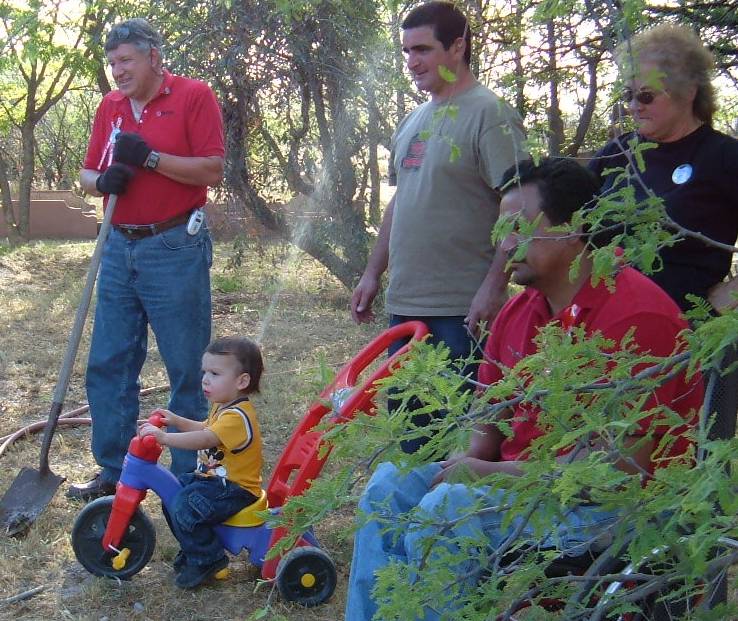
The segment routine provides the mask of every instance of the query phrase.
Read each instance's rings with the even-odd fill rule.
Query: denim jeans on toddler
[[[207,405],[201,389],[201,357],[210,340],[211,326],[211,304],[209,269],[212,262],[212,245],[206,225],[196,235],[189,235],[184,224],[146,238],[131,240],[113,226],[105,244],[97,287],[97,303],[86,378],[86,386],[92,420],[92,452],[102,471],[103,480],[114,483],[118,480],[129,441],[136,433],[139,410],[139,375],[147,355],[148,327],[152,328],[170,382],[170,398],[167,408],[186,418],[203,421],[207,413]],[[176,475],[192,472],[196,465],[196,452],[171,448],[172,461],[171,470]]]
[[[374,473],[359,503],[359,511],[380,516],[380,521],[370,520],[358,530],[355,536],[346,608],[345,621],[370,621],[379,608],[372,597],[376,571],[388,565],[391,560],[418,566],[428,553],[426,543],[438,538],[440,527],[418,527],[399,532],[392,525],[401,524],[400,516],[417,507],[426,515],[434,517],[436,523],[450,523],[460,518],[456,525],[443,531],[443,539],[464,538],[484,539],[491,550],[496,549],[516,528],[521,527],[519,537],[533,536],[533,529],[515,518],[503,528],[504,512],[489,511],[464,518],[481,498],[489,508],[510,500],[503,490],[493,490],[485,486],[476,487],[460,484],[442,483],[431,489],[431,482],[441,468],[438,462],[417,468],[404,475],[392,463],[382,463]],[[576,554],[585,553],[583,542],[590,542],[617,520],[616,512],[603,511],[595,505],[577,508],[567,514],[565,523],[552,524],[551,544]],[[474,587],[482,570],[476,558],[470,558],[455,570],[456,575],[469,575],[468,587]],[[426,607],[422,621],[438,620],[445,610]]]
[[[233,482],[219,477],[205,477],[194,472],[180,476],[179,480],[183,487],[173,498],[171,513],[165,511],[165,516],[173,533],[179,542],[188,565],[210,566],[224,557],[224,549],[213,528],[234,514],[257,501],[257,497]]]

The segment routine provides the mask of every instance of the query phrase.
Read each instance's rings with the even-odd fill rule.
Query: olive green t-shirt
[[[451,316],[465,315],[476,292],[488,272],[494,253],[489,236],[499,213],[497,189],[505,169],[526,156],[522,149],[524,134],[520,118],[510,106],[485,87],[478,84],[442,103],[425,102],[405,117],[398,127],[393,138],[390,162],[390,183],[397,186],[390,238],[389,273],[386,307],[391,314],[415,316]]]

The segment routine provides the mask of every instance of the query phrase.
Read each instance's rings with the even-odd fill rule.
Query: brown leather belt
[[[157,223],[144,225],[113,225],[115,229],[122,233],[128,240],[137,240],[156,235],[187,222],[190,216],[191,210],[165,221]]]

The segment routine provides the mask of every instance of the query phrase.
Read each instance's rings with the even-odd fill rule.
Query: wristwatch
[[[153,170],[157,168],[159,161],[160,157],[160,153],[156,151],[152,150],[149,154],[144,164],[145,168]]]

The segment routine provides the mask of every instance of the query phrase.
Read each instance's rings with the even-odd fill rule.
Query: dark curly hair
[[[520,185],[535,184],[538,188],[542,200],[540,208],[553,226],[570,222],[574,213],[580,209],[593,204],[599,191],[600,184],[598,176],[572,159],[564,158],[543,158],[536,164],[531,158],[510,167],[503,175],[501,195],[503,195]]]
[[[259,386],[261,377],[263,370],[263,361],[261,351],[259,347],[253,340],[243,337],[221,337],[210,343],[204,353],[215,355],[233,355],[241,366],[241,373],[248,373],[250,377],[250,383],[245,393],[259,392]]]

